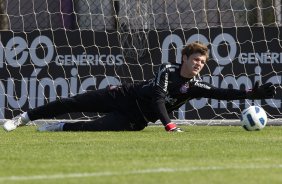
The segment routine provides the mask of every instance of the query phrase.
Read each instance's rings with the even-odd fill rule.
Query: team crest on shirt
[[[182,93],[186,93],[189,87],[189,84],[186,83],[182,85],[180,89],[181,94]]]

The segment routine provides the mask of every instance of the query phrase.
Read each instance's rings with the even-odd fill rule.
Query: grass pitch
[[[282,183],[282,126],[268,127],[261,131],[248,132],[237,126],[186,126],[180,127],[186,131],[182,133],[166,133],[162,127],[148,127],[144,130],[139,132],[47,132],[41,133],[36,131],[36,126],[22,127],[12,132],[0,131],[0,183],[7,184],[14,183],[39,184],[50,183],[54,184],[91,183],[141,184],[148,183],[154,184],[159,183],[165,184],[194,183],[200,184],[213,183],[234,184]]]

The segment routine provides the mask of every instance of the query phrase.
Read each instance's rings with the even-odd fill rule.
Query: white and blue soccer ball
[[[244,129],[248,131],[259,130],[263,129],[266,126],[267,122],[267,116],[265,111],[262,107],[256,106],[251,106],[246,109],[242,111],[241,118],[241,124]]]

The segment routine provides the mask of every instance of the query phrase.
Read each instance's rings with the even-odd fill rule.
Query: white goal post
[[[124,82],[137,82],[152,78],[157,68],[161,63],[172,62],[181,62],[181,50],[185,44],[197,40],[207,44],[210,50],[210,58],[206,67],[201,73],[203,80],[211,83],[217,87],[243,89],[247,90],[252,88],[255,81],[275,83],[277,94],[274,99],[260,100],[235,100],[230,102],[204,98],[192,100],[170,115],[176,122],[187,124],[201,124],[214,125],[237,124],[241,111],[252,104],[260,105],[265,109],[271,122],[276,125],[280,124],[282,92],[281,86],[282,74],[282,36],[281,1],[243,0],[146,0],[65,0],[54,1],[48,0],[26,0],[16,1],[0,0],[0,119],[9,119],[31,108],[37,107],[59,98],[63,98],[87,91],[99,89],[111,84],[118,84]],[[74,113],[57,118],[71,121],[86,120],[100,116],[102,114],[80,113]]]

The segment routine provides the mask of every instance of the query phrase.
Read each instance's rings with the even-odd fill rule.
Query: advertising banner
[[[228,102],[211,99],[195,99],[188,102],[179,113],[177,112],[172,115],[176,118],[183,119],[199,119],[238,118],[237,114],[242,109],[253,103],[261,104],[272,117],[279,117],[281,110],[281,101],[282,49],[280,28],[261,28],[240,27],[225,29],[220,28],[181,30],[170,31],[162,30],[150,31],[143,35],[123,33],[128,35],[128,41],[124,42],[123,35],[113,31],[99,32],[89,31],[73,31],[57,30],[35,31],[27,33],[17,33],[8,31],[0,33],[0,119],[10,118],[27,109],[37,107],[59,98],[63,98],[87,91],[103,88],[110,84],[119,84],[123,82],[136,82],[152,78],[159,65],[166,62],[181,62],[181,49],[187,43],[198,40],[209,45],[210,57],[206,67],[201,74],[204,81],[210,82],[217,87],[242,89],[246,90],[252,88],[255,81],[271,82],[276,85],[278,94],[274,99],[250,101],[245,100]],[[138,35],[143,38],[138,40]],[[138,47],[134,45],[138,42]]]

